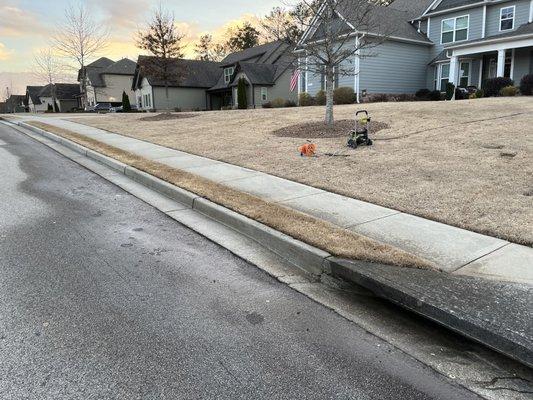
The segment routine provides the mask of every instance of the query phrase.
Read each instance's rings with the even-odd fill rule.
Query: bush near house
[[[326,105],[326,92],[323,90],[319,90],[321,91],[318,91],[315,97],[315,104],[318,105],[322,105],[320,106]]]
[[[429,100],[432,101],[438,101],[442,100],[442,95],[440,91],[438,90],[434,90],[430,92],[429,96]]]
[[[334,99],[334,104],[340,105],[345,104],[353,104],[356,100],[356,96],[354,91],[353,88],[349,87],[340,87],[336,89],[335,88],[333,97]]]
[[[533,95],[533,74],[529,74],[522,77],[520,84],[520,91],[522,95]]]
[[[127,95],[125,91],[123,91],[122,98],[122,102],[123,112],[131,112],[131,105],[129,100],[129,96]]]
[[[285,107],[285,99],[281,98],[276,98],[271,101],[272,108],[281,108]]]
[[[292,100],[289,99],[285,101],[284,107],[290,108],[295,107],[297,106],[296,102],[295,102]]]
[[[262,108],[268,109],[273,108],[272,104],[269,100],[268,102],[266,102],[262,104]]]
[[[238,102],[238,109],[247,109],[248,107],[246,91],[246,85],[245,80],[244,78],[240,78],[238,82],[237,92]]]
[[[509,78],[500,77],[495,78],[487,79],[482,83],[482,88],[486,97],[492,97],[500,95],[502,89],[508,86],[514,86],[514,81]]]
[[[516,96],[519,92],[519,90],[517,87],[513,86],[505,86],[507,87],[502,88],[500,92],[500,95],[506,97],[512,97]]]
[[[431,92],[429,89],[419,89],[415,94],[415,98],[420,101],[426,101],[430,100],[430,96]]]
[[[299,94],[299,105],[303,107],[310,106],[314,105],[315,103],[313,97],[309,94],[305,92]]]
[[[451,100],[453,97],[455,93],[455,85],[452,83],[448,82],[446,85],[446,100]]]

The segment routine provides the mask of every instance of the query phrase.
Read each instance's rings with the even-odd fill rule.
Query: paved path
[[[331,399],[427,399],[478,399],[404,353],[322,306],[299,294],[120,189],[42,145],[0,124],[0,166],[2,173],[0,202],[0,398],[4,400],[37,399]]]
[[[435,263],[443,271],[463,275],[478,276],[503,281],[533,284],[533,248],[510,243],[506,241],[472,232],[332,193],[263,173],[168,148],[57,118],[42,118],[30,116],[26,119],[40,119],[44,122],[65,128],[164,164],[191,172],[234,188],[270,200],[323,219],[342,227],[403,249]]]

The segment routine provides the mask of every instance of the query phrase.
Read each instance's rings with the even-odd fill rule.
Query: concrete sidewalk
[[[533,284],[533,249],[503,240],[443,224],[329,192],[252,170],[172,149],[57,118],[29,116],[18,121],[37,120],[75,132],[166,165],[187,171],[237,189],[283,205],[328,221],[343,228],[348,229],[404,250],[431,261],[441,270],[452,274],[474,276],[510,282]]]

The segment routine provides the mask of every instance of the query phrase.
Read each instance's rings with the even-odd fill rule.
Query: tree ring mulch
[[[180,119],[193,118],[197,116],[196,114],[186,113],[162,113],[157,115],[144,117],[140,118],[140,121],[152,121],[150,122],[158,121],[162,121]]]
[[[341,120],[335,121],[333,128],[329,128],[322,121],[318,122],[311,122],[293,125],[285,127],[275,130],[272,134],[278,137],[283,137],[309,139],[318,138],[332,138],[345,137],[355,128],[355,120],[345,119]],[[382,130],[390,128],[388,124],[377,121],[371,121],[369,134],[374,134]]]

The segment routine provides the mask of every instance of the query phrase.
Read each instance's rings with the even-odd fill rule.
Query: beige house
[[[78,79],[81,87],[86,89],[81,94],[81,106],[86,109],[94,106],[99,103],[110,103],[114,106],[118,106],[122,104],[122,96],[124,91],[128,96],[132,105],[135,101],[135,95],[131,88],[136,65],[135,62],[125,58],[116,62],[105,57],[103,57],[79,70]]]

